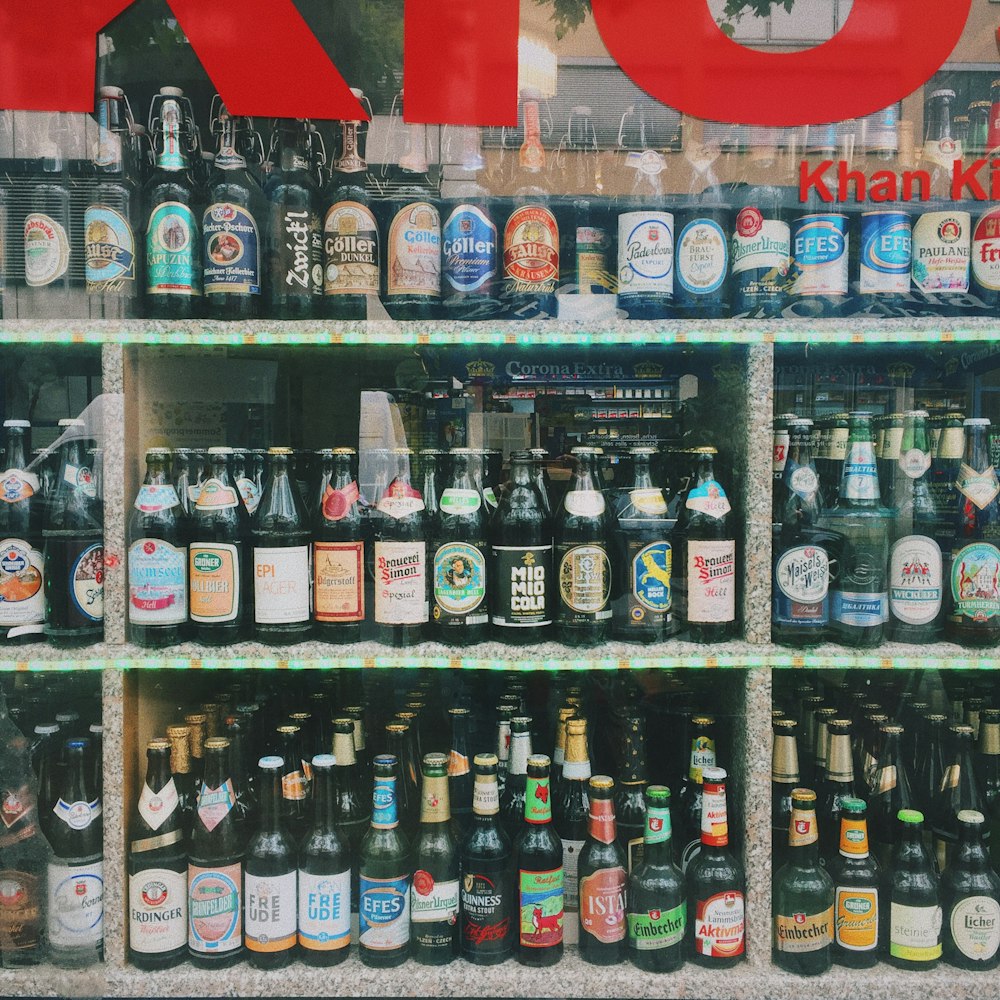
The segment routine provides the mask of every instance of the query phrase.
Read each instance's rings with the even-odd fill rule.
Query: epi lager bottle
[[[701,848],[703,824],[703,776],[705,768],[716,766],[715,717],[697,714],[690,718],[691,729],[689,765],[681,786],[676,805],[678,816],[674,825],[678,832],[676,847],[681,868],[685,872]]]
[[[772,721],[771,809],[771,837],[773,865],[776,870],[789,859],[788,833],[792,807],[791,795],[798,785],[800,778],[798,746],[796,736],[798,725],[796,720],[788,718],[779,718]]]
[[[587,740],[587,724],[585,719],[575,718],[566,721],[566,741],[565,754],[559,786],[555,795],[553,809],[553,823],[562,843],[565,898],[565,908],[571,912],[579,909],[579,859],[586,841],[589,810],[588,788],[591,772]]]
[[[889,931],[889,962],[898,968],[915,970],[934,968],[942,954],[942,910],[938,877],[923,843],[921,832],[924,815],[917,810],[902,810],[899,815],[902,831],[894,852],[889,893],[890,902]]]
[[[645,790],[648,784],[646,758],[646,729],[644,716],[635,710],[622,719],[623,730],[620,760],[620,774],[615,797],[615,808],[618,842],[626,856],[627,870],[631,873],[642,859],[647,826],[646,815]]]
[[[509,763],[508,772],[501,797],[500,812],[500,821],[513,844],[523,828],[525,812],[525,800],[527,785],[527,762],[532,755],[531,718],[526,716],[515,716],[510,721],[511,725]],[[548,770],[546,776],[548,781]]]
[[[829,863],[828,870],[833,881],[835,911],[833,957],[835,963],[850,968],[872,968],[878,963],[880,940],[880,924],[883,920],[882,898],[884,879],[883,870],[869,848],[865,803],[860,798],[842,799],[840,843],[838,856]]]

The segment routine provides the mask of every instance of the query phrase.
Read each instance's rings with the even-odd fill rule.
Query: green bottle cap
[[[866,807],[865,801],[859,798],[852,797],[842,798],[840,803],[842,811],[853,813],[865,812]]]
[[[897,817],[900,822],[914,824],[919,824],[924,822],[924,814],[918,810],[907,809],[903,809],[898,812]]]

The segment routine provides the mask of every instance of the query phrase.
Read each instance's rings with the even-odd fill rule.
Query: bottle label
[[[583,294],[614,292],[616,279],[609,269],[608,253],[610,248],[610,239],[607,231],[600,227],[591,225],[576,227],[576,279],[578,291]]]
[[[165,202],[156,206],[151,212],[147,227],[146,246],[146,286],[149,293],[155,295],[199,295],[199,264],[195,217],[189,206],[176,202]]]
[[[932,462],[930,453],[915,448],[900,454],[898,465],[900,469],[908,478],[916,480],[920,478],[930,469]]]
[[[449,777],[454,777],[468,774],[470,770],[468,757],[457,750],[453,748],[449,751],[448,772]]]
[[[24,231],[25,282],[29,287],[39,287],[47,285],[60,278],[67,272],[70,256],[70,244],[65,228],[58,222],[49,216],[41,213],[30,213],[25,218]]]
[[[847,813],[842,813],[841,820],[839,850],[841,854],[847,857],[869,857],[869,849],[866,820],[851,819]],[[885,791],[889,789],[879,789]]]
[[[401,519],[426,509],[421,493],[408,484],[397,479],[392,482],[377,505],[378,511],[383,515],[397,519]]]
[[[0,540],[0,629],[43,622],[45,615],[45,599],[43,587],[44,573],[44,555],[22,538],[5,538]]]
[[[410,880],[407,875],[394,879],[377,879],[361,874],[359,906],[360,928],[359,941],[362,946],[374,950],[395,950],[407,947],[410,936],[410,916],[409,912]]]
[[[318,542],[313,542],[313,592],[315,620],[319,622],[359,622],[365,620],[364,583],[364,542]]]
[[[714,740],[710,737],[701,734],[692,739],[688,773],[690,780],[703,785],[703,768],[716,766],[716,750]]]
[[[731,510],[731,505],[721,485],[712,479],[696,486],[689,491],[685,505],[687,509],[697,512],[716,519],[724,518]]]
[[[891,548],[889,574],[889,599],[890,609],[894,617],[905,624],[924,625],[933,622],[941,610],[943,590],[943,561],[939,546],[933,539],[920,535],[910,535],[899,539]]]
[[[962,462],[955,485],[959,492],[970,500],[978,509],[983,510],[1000,494],[1000,483],[995,469],[992,465],[984,471],[980,472]]]
[[[240,293],[257,296],[261,291],[261,272],[259,231],[256,221],[246,207],[227,202],[210,205],[203,215],[204,289],[206,295],[220,293]]]
[[[673,298],[674,272],[674,216],[664,212],[635,212],[618,215],[619,254],[619,295],[654,293],[666,299]]]
[[[29,499],[39,492],[40,486],[39,479],[35,474],[22,470],[10,469],[0,474],[0,501],[12,504]]]
[[[694,937],[696,953],[709,957],[730,958],[743,954],[745,945],[745,904],[742,892],[731,890],[714,894],[705,900],[696,900]]]
[[[624,867],[617,866],[598,870],[580,880],[579,889],[579,903],[582,931],[607,944],[623,940],[626,933],[626,914],[625,897],[627,877]]]
[[[603,494],[596,490],[582,490],[580,491],[569,491],[566,495],[564,501],[564,508],[568,514],[581,517],[594,518],[600,517],[606,509],[606,504]]]
[[[672,828],[669,808],[654,807],[647,808],[644,842],[649,845],[668,842],[672,835]]]
[[[757,207],[747,207],[738,212],[732,244],[733,274],[741,274],[752,270],[770,272],[774,276],[770,281],[776,288],[784,286],[784,277],[788,274],[791,243],[790,225],[776,219],[765,219]]]
[[[392,221],[388,234],[387,291],[389,295],[404,295],[437,298],[440,294],[441,256],[441,234],[440,219],[437,209],[427,202],[415,202],[401,209]]]
[[[515,209],[506,223],[504,234],[504,272],[507,279],[508,292],[519,293],[552,293],[559,281],[559,253],[560,239],[557,221],[551,211],[543,205],[527,205]]]
[[[290,204],[273,203],[270,223],[280,245],[274,265],[277,270],[274,280],[279,280],[283,271],[283,293],[304,297],[321,294],[322,284],[322,267],[318,262],[320,254],[318,217],[307,207],[297,211]],[[308,169],[308,163],[297,157],[292,169]]]
[[[812,214],[799,217],[795,223],[792,236],[792,250],[796,273],[792,288],[792,295],[845,295],[848,290],[848,218],[843,214]]]
[[[474,205],[460,205],[455,208],[444,226],[442,247],[444,277],[449,287],[456,292],[468,294],[488,287],[497,275],[497,230],[492,220]]]
[[[909,215],[902,212],[863,212],[861,224],[860,275],[860,293],[865,294],[905,294],[909,292],[912,257],[912,227]]]
[[[628,546],[632,570],[632,584],[629,605],[629,622],[638,625],[643,624],[649,612],[659,615],[669,614],[672,600],[671,577],[673,549],[669,542],[659,541],[643,545],[641,541],[630,540]]]
[[[497,780],[481,780],[477,777],[473,787],[473,798],[472,803],[474,813],[478,815],[494,815],[499,813],[499,786]]]
[[[608,607],[611,583],[611,570],[609,557],[603,546],[595,544],[573,545],[562,555],[559,568],[559,585],[561,601],[572,611],[584,616],[594,616],[594,621],[610,618],[612,610]]]
[[[983,215],[976,223],[973,231],[972,256],[972,271],[977,284],[982,288],[992,291],[1000,291],[1000,245],[997,240],[1000,235],[1000,209],[992,208]]]
[[[797,954],[818,951],[832,944],[833,940],[834,908],[832,906],[818,914],[807,914],[803,912],[795,912],[787,916],[781,914],[775,915],[775,927],[776,947],[779,952]]]
[[[42,937],[43,906],[42,897],[44,890],[41,878],[34,874],[13,869],[0,869],[0,939],[4,952],[34,951],[40,946]]]
[[[298,942],[302,948],[312,951],[333,951],[348,947],[350,943],[351,902],[350,870],[335,874],[319,875],[299,870],[298,875]]]
[[[818,837],[816,814],[814,810],[801,810],[793,808],[789,828],[789,847],[799,847],[818,842]]]
[[[588,819],[588,835],[601,843],[612,844],[616,838],[616,827],[613,800],[607,799],[590,800]]]
[[[520,913],[519,944],[522,948],[542,948],[554,946],[563,941],[564,925],[564,887],[563,868],[559,868],[543,871],[519,871]]]
[[[507,940],[511,930],[511,890],[498,872],[464,873],[460,891],[461,905],[462,935],[463,942],[474,947]]]
[[[97,496],[96,481],[91,470],[86,467],[80,467],[67,464],[63,470],[63,480],[69,485],[91,499]]]
[[[129,948],[140,954],[151,955],[167,953],[186,946],[188,929],[186,872],[179,872],[166,869],[149,868],[129,876]]]
[[[682,903],[671,909],[665,910],[656,908],[640,913],[629,912],[628,917],[628,937],[630,947],[638,951],[653,951],[680,945],[683,941],[686,927],[686,904]]]
[[[773,434],[772,471],[776,480],[780,480],[787,464],[788,451],[790,440],[789,430],[776,427]]]
[[[373,810],[371,820],[372,827],[378,829],[392,829],[398,825],[398,803],[394,778],[380,777],[375,780],[373,796]]]
[[[187,584],[188,552],[184,547],[176,547],[161,539],[141,538],[131,544],[128,554],[129,601],[129,622],[138,625],[171,625],[185,623],[188,617],[187,598],[188,591]]]
[[[29,836],[33,836],[37,828],[34,824],[28,825],[26,818],[36,806],[36,801],[26,784],[18,789],[8,789],[3,792],[3,796],[0,800],[0,820],[3,824],[5,829],[9,830],[23,819],[25,823],[21,830],[10,836],[0,838],[0,848],[6,848]]]
[[[324,295],[379,295],[380,256],[378,226],[373,214],[366,205],[353,201],[335,203],[327,213],[324,224]]]
[[[728,846],[728,818],[725,786],[710,783],[706,781],[703,785],[703,794],[701,824],[701,842],[710,846]]]
[[[666,515],[668,511],[668,505],[661,489],[632,489],[629,494],[630,503],[639,511],[647,515],[660,516]]]
[[[792,492],[805,499],[813,497],[819,488],[819,480],[816,471],[809,465],[798,466],[791,462],[791,466],[787,471],[787,483]]]
[[[726,235],[720,225],[712,219],[693,219],[682,230],[678,238],[676,255],[677,281],[687,294],[695,296],[713,294],[721,288],[727,275],[729,264],[729,247]]]
[[[436,604],[434,611],[435,619],[449,616],[465,616],[468,624],[487,621],[485,610],[479,617],[471,614],[484,603],[486,592],[486,561],[484,553],[477,546],[462,542],[452,542],[439,547],[434,558],[434,597]]]
[[[255,622],[259,624],[284,624],[308,622],[310,612],[310,584],[309,545],[279,548],[254,547],[254,576]]]
[[[473,514],[482,507],[482,497],[477,490],[454,489],[450,488],[444,491],[440,499],[440,507],[442,514],[462,516]]]
[[[196,808],[199,820],[204,826],[208,832],[212,832],[226,817],[235,805],[235,790],[231,779],[227,779],[225,783],[215,789],[211,789],[203,782],[198,796]]]
[[[868,888],[859,888],[852,886],[837,886],[835,894],[835,940],[837,945],[848,951],[864,952],[875,950],[878,942],[878,889],[874,887]]]
[[[970,215],[966,212],[927,212],[920,215],[913,229],[913,245],[912,278],[914,286],[922,292],[934,294],[941,291],[956,292],[967,292],[969,288],[970,260]]]
[[[832,595],[831,612],[831,619],[844,625],[861,628],[873,627],[888,621],[888,593],[854,593],[835,590]]]
[[[73,831],[80,831],[89,827],[91,823],[102,815],[102,806],[99,799],[95,799],[89,802],[85,801],[75,801],[69,804],[60,797],[53,808],[53,814],[64,823]]]
[[[951,586],[954,605],[955,620],[969,619],[973,622],[986,622],[1000,614],[1000,551],[994,545],[984,542],[977,542],[961,548],[953,557],[951,572]]]
[[[579,909],[579,882],[578,878],[579,858],[585,844],[584,840],[570,840],[562,839],[563,863],[565,903],[566,909],[574,911]]]
[[[340,521],[349,514],[360,498],[360,492],[356,480],[352,482],[342,490],[333,489],[328,483],[325,489],[321,507],[324,520],[332,522]]]
[[[188,868],[188,948],[198,954],[219,954],[239,949],[242,945],[242,922],[243,916],[242,893],[243,875],[241,862],[222,867],[202,867],[190,862]]]
[[[229,486],[224,485],[219,479],[211,478],[203,482],[197,489],[196,506],[198,510],[218,510],[229,509],[237,507],[241,501],[237,490]]]
[[[222,623],[236,620],[241,612],[240,602],[239,571],[240,551],[236,544],[210,544],[193,543],[189,551],[190,599],[190,619],[197,623]]]
[[[145,514],[157,513],[179,506],[180,502],[175,489],[172,484],[143,484],[139,490],[134,505],[135,509]]]
[[[154,792],[144,783],[139,799],[137,808],[139,815],[149,828],[155,832],[173,815],[178,805],[179,796],[172,776],[159,792]]]
[[[258,507],[261,497],[261,492],[258,488],[257,484],[253,480],[246,477],[236,479],[236,488],[239,496],[247,510],[248,513],[252,515]]]
[[[269,953],[287,951],[295,946],[297,933],[297,873],[293,871],[285,874],[261,876],[245,873],[244,893],[245,901],[245,943],[248,950],[260,953]]]
[[[1000,904],[991,896],[968,896],[956,902],[951,911],[949,922],[952,937],[959,952],[970,960],[986,962],[993,959],[1000,947]]]
[[[828,553],[820,547],[811,545],[789,548],[779,556],[775,566],[775,594],[772,620],[775,624],[822,628],[827,625],[829,617],[828,591],[830,578]]]
[[[75,609],[84,620],[90,622],[102,622],[104,617],[104,548],[102,543],[88,544],[84,542],[76,544],[80,550],[73,558],[69,574],[69,593]]]
[[[879,496],[879,486],[876,462],[872,444],[867,441],[854,441],[849,443],[847,458],[843,473],[843,494],[845,498],[856,500],[877,500]]]
[[[542,546],[492,546],[493,578],[496,582],[495,597],[497,606],[491,619],[494,625],[514,628],[549,625],[551,621],[547,596],[547,581],[552,569],[552,545]]]
[[[451,925],[457,924],[459,908],[459,880],[436,881],[430,873],[425,870],[417,870],[414,874],[411,892],[411,920],[415,923],[447,922]]]
[[[301,769],[297,768],[282,775],[281,782],[282,798],[291,801],[305,801],[307,795],[306,778]]]
[[[942,919],[942,910],[940,906],[910,906],[892,901],[890,907],[890,953],[892,957],[915,961],[932,961],[941,957],[942,953],[941,937]]]
[[[99,861],[77,865],[61,863],[57,860],[48,863],[48,917],[47,926],[49,945],[59,948],[73,948],[99,944],[103,937],[104,895],[103,862]]]
[[[375,595],[375,619],[378,624],[421,624],[428,621],[428,605],[426,593],[426,542],[396,542],[376,541],[375,546],[376,580]]]
[[[542,824],[550,822],[552,817],[552,807],[550,783],[548,778],[537,778],[529,775],[527,778],[525,800],[525,807],[524,818],[527,823]],[[560,868],[560,879],[562,877]]]
[[[688,544],[688,621],[696,623],[727,623],[735,620],[735,541],[710,541],[690,540]]]
[[[135,240],[131,225],[125,218],[112,208],[102,205],[89,205],[84,214],[84,232],[85,276],[88,292],[121,291],[125,282],[133,281],[135,277]]]

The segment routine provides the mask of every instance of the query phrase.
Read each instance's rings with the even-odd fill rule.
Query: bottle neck
[[[673,863],[672,827],[669,806],[652,805],[647,801],[644,841],[643,859],[645,863],[657,865],[668,865]]]
[[[383,830],[395,829],[398,825],[398,807],[396,781],[395,776],[375,775],[371,823],[372,829]]]
[[[356,757],[353,732],[349,733],[335,732],[333,739],[333,754],[336,760],[336,768],[350,768],[356,765]]]
[[[510,471],[510,479],[513,486],[530,486],[533,478],[532,467],[531,461],[527,459],[515,459],[512,460]]]
[[[571,491],[575,492],[586,491],[597,491],[595,476],[594,461],[593,456],[578,456],[574,473]]]
[[[475,819],[481,823],[495,823],[499,808],[499,790],[496,773],[486,775],[476,774],[473,792],[473,811]]]
[[[588,819],[588,833],[591,838],[603,844],[612,844],[616,838],[616,821],[613,800],[609,797],[591,798]]]
[[[171,781],[170,758],[169,751],[153,752],[147,754],[148,759],[145,784],[154,794],[160,791]]]
[[[260,820],[262,832],[275,832],[279,829],[282,792],[282,778],[280,768],[271,768],[261,772],[263,786],[260,796]]]
[[[336,818],[336,801],[333,792],[334,768],[328,767],[314,768],[311,788],[313,799],[315,825],[319,826],[326,831],[334,829]]]
[[[182,171],[188,169],[187,156],[181,140],[181,113],[179,105],[172,101],[165,101],[161,109],[161,127],[162,145],[157,157],[157,167],[167,171]]]
[[[818,863],[818,835],[815,808],[797,809],[793,801],[789,835],[789,860],[798,867],[815,867]]]
[[[780,784],[797,785],[800,777],[797,742],[795,736],[775,733],[772,757],[772,782]]]
[[[650,461],[648,456],[643,455],[641,456],[634,456],[634,489],[653,489],[653,485],[650,468]]]
[[[525,775],[527,771],[527,761],[532,751],[530,731],[514,731],[511,736],[508,776],[508,780]]]
[[[17,427],[8,428],[6,456],[6,469],[23,470],[27,468],[24,445],[24,429]]]

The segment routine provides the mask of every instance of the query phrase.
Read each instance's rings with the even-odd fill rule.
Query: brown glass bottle
[[[630,874],[642,859],[646,829],[646,814],[645,791],[648,785],[646,759],[646,730],[644,717],[637,712],[626,716],[623,721],[624,727],[620,757],[620,775],[615,794],[615,811],[618,842],[626,856],[627,869]]]
[[[675,827],[678,831],[676,846],[681,870],[686,872],[693,859],[700,850],[702,841],[703,787],[703,774],[705,767],[716,767],[715,717],[701,714],[690,717],[691,730],[689,762],[686,774],[682,782],[676,805],[677,813]]]
[[[819,834],[820,856],[824,864],[835,855],[838,849],[841,820],[841,802],[844,798],[855,797],[855,787],[851,741],[852,726],[849,719],[832,719],[827,724],[829,743],[828,756],[825,775],[820,787],[816,808]]]
[[[581,718],[573,718],[566,722],[566,751],[559,788],[554,798],[553,813],[554,828],[562,843],[565,897],[565,908],[571,912],[578,910],[580,901],[578,872],[580,855],[586,842],[589,811],[588,788],[591,772],[587,740],[587,721]]]
[[[793,719],[781,718],[772,721],[771,809],[771,837],[773,860],[773,866],[777,871],[788,859],[788,831],[792,808],[791,793],[799,784],[799,761],[796,734],[798,723]]]

